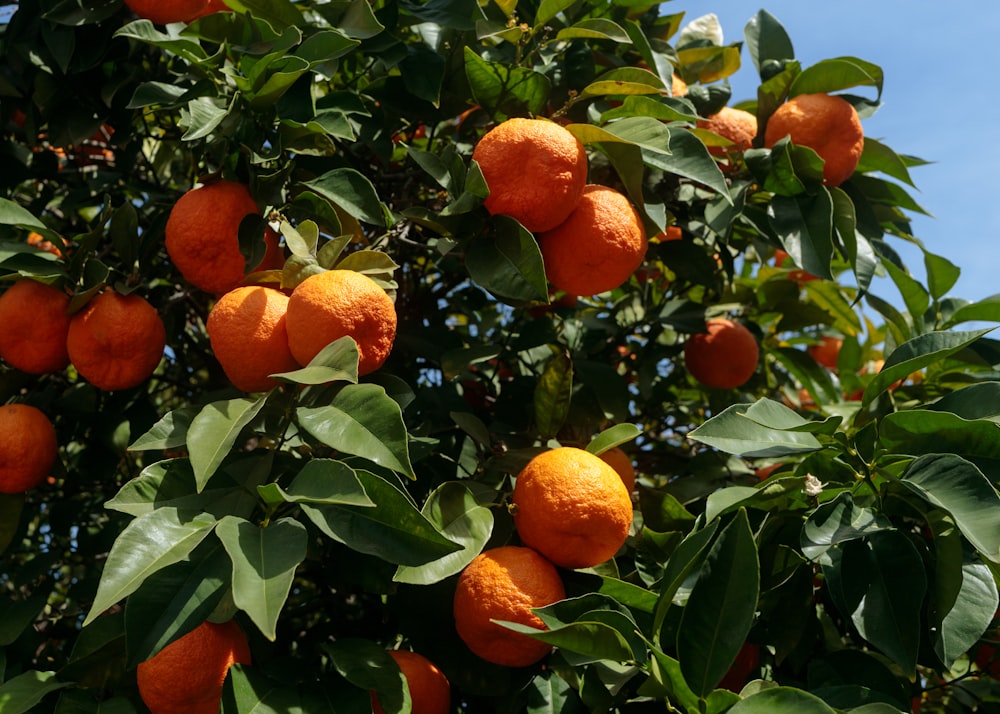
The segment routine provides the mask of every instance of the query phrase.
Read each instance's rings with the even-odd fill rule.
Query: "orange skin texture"
[[[490,191],[483,204],[491,214],[512,216],[531,232],[546,231],[562,223],[574,208],[586,184],[588,161],[584,147],[574,135],[555,122],[541,119],[511,118],[501,123],[485,134],[476,145],[472,157],[479,165]]]
[[[636,479],[636,472],[631,460],[624,450],[619,447],[613,447],[601,453],[599,457],[614,469],[618,474],[627,490],[631,493],[634,488]]]
[[[125,0],[125,4],[140,18],[147,19],[157,24],[164,24],[182,22],[189,22],[196,18],[205,8],[206,0]]]
[[[61,371],[70,363],[66,342],[70,320],[67,311],[70,301],[70,297],[57,288],[31,279],[21,279],[16,282],[0,296],[0,357],[13,367],[30,374],[43,374]]]
[[[187,191],[175,204],[170,213],[165,230],[165,246],[171,260],[187,282],[199,289],[219,296],[238,286],[248,272],[245,258],[240,251],[238,233],[240,222],[249,214],[260,214],[257,206],[247,186],[233,181],[219,181]],[[277,235],[272,231],[266,231],[267,252],[258,271],[274,267],[279,253]]]
[[[701,385],[719,389],[730,389],[742,386],[749,380],[756,370],[759,354],[759,347],[752,333],[744,325],[725,318],[713,318],[706,323],[707,332],[693,334],[687,340],[684,347],[684,361],[689,372]]]
[[[807,352],[816,362],[830,370],[837,370],[839,353],[843,343],[843,339],[829,336],[823,336],[819,344],[811,345],[807,348]]]
[[[393,650],[388,653],[396,662],[407,681],[407,685],[412,703],[411,714],[449,714],[451,701],[450,685],[444,674],[427,658],[417,653],[406,650]],[[385,714],[376,697],[372,692],[372,704],[373,714]]]
[[[231,620],[221,624],[206,622],[168,645],[150,659],[139,664],[137,670],[137,683],[141,698],[153,714],[219,714],[223,685],[230,666],[236,663],[251,664],[251,654],[246,636],[235,621]]]
[[[626,196],[611,188],[591,183],[585,187],[579,201],[567,219],[554,229],[541,233],[539,242],[547,277],[556,288],[575,295],[592,295],[615,289],[624,283],[641,264],[645,256],[648,241],[641,218]]]
[[[289,349],[286,325],[286,314],[289,298],[279,290],[260,286],[245,286],[234,289],[222,296],[211,310],[206,325],[213,352],[230,381],[239,389],[246,392],[267,391],[279,384],[268,375],[294,370],[299,366]]]
[[[367,374],[380,368],[391,351],[396,332],[397,318],[393,301],[377,283],[361,273],[348,270],[331,270],[310,276],[294,289],[288,303],[286,322],[289,346],[292,354],[300,365],[305,366],[327,345],[339,338],[349,336],[357,342],[359,354],[359,375]]]
[[[71,362],[81,376],[101,390],[110,391],[126,389],[139,385],[150,377],[162,358],[166,340],[164,323],[155,308],[138,294],[123,295],[112,291],[106,291],[92,298],[85,308],[71,317],[67,340],[67,348]]]
[[[664,230],[657,234],[654,238],[650,239],[650,242],[666,242],[680,240],[684,239],[681,229],[675,225],[671,225]]]
[[[521,542],[536,550],[557,566],[569,568],[584,568],[597,565],[611,559],[625,542],[632,524],[633,508],[629,492],[616,470],[598,456],[576,447],[560,447],[536,455],[518,474],[511,500],[514,507],[514,522]]]
[[[508,667],[522,667],[531,665],[543,659],[553,648],[549,645],[490,621],[494,619],[515,622],[540,629],[547,629],[542,620],[530,611],[565,599],[565,589],[558,571],[548,560],[531,548],[516,546],[500,546],[483,552],[469,563],[458,578],[453,603],[453,610],[457,632],[470,650],[484,660]]]
[[[765,130],[764,143],[769,148],[786,136],[790,137],[793,144],[812,148],[825,162],[823,167],[824,183],[831,186],[839,186],[853,174],[859,162],[864,146],[864,133],[858,113],[851,104],[841,97],[819,93],[799,95],[790,99],[779,107],[769,119]]]
[[[55,464],[58,454],[58,441],[53,424],[43,412],[35,407],[20,403],[0,406],[0,493],[15,494],[27,491],[37,486],[49,473]]]
[[[45,239],[42,235],[36,232],[30,232],[26,240],[28,244],[42,251],[47,252],[59,258],[63,257],[62,251],[50,241]]]
[[[697,122],[698,127],[712,132],[732,142],[733,147],[713,146],[707,147],[713,155],[721,156],[726,154],[727,150],[742,151],[750,148],[758,130],[758,126],[756,116],[747,111],[727,106],[723,106],[718,113]]]

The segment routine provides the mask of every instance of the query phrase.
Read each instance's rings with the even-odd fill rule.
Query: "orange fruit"
[[[267,391],[279,383],[272,379],[268,375],[295,370],[298,366],[289,348],[286,326],[286,312],[289,298],[279,290],[261,286],[246,286],[236,288],[222,296],[213,307],[207,319],[206,326],[213,352],[230,381],[239,389],[246,392]]]
[[[125,295],[108,290],[93,297],[83,309],[71,317],[66,344],[70,360],[80,375],[96,387],[106,391],[126,389],[139,385],[151,376],[163,355],[165,344],[165,326],[156,309],[138,294]]]
[[[688,93],[688,85],[678,74],[672,74],[671,91],[671,96],[682,96]]]
[[[204,9],[194,17],[196,19],[213,13],[229,11],[231,9],[221,0],[208,0]]]
[[[306,365],[327,345],[339,338],[349,335],[357,343],[359,354],[359,374],[363,375],[377,370],[389,355],[395,338],[397,320],[394,302],[375,281],[363,274],[349,270],[330,270],[309,277],[294,289],[288,303],[286,322],[289,346],[292,354],[300,365]]]
[[[804,270],[795,268],[788,273],[789,278],[799,284],[800,286],[807,282],[818,280],[818,277]],[[774,253],[774,265],[781,268],[794,267],[795,263],[791,259],[788,253],[781,249],[776,249]]]
[[[503,666],[522,667],[536,663],[551,651],[551,645],[499,625],[492,620],[510,621],[545,630],[544,622],[530,610],[549,605],[565,598],[565,589],[558,572],[551,562],[531,548],[516,546],[501,546],[483,552],[469,563],[458,578],[453,603],[453,610],[457,632],[470,650],[483,659]]]
[[[575,447],[559,447],[536,455],[518,474],[512,496],[514,522],[521,542],[536,550],[556,565],[568,568],[586,568],[602,563],[613,557],[626,540],[633,520],[633,509],[629,491],[614,468],[594,454]]]
[[[617,473],[628,491],[630,492],[634,489],[636,477],[636,473],[632,461],[622,448],[616,446],[599,454],[600,458],[612,467]]]
[[[207,0],[125,0],[125,4],[137,15],[141,18],[146,19],[158,24],[163,24],[192,21],[205,7]]]
[[[829,336],[823,336],[820,343],[811,345],[807,348],[807,353],[819,364],[831,370],[836,370],[838,365],[838,356],[843,343],[841,338]]]
[[[169,644],[151,658],[139,664],[137,670],[137,683],[140,696],[152,714],[219,714],[223,685],[229,669],[234,663],[251,664],[251,655],[247,638],[237,623],[231,620],[221,624],[206,622]]]
[[[787,135],[794,145],[812,148],[824,161],[823,173],[825,185],[838,186],[853,174],[859,162],[864,146],[864,133],[857,111],[848,101],[838,96],[819,93],[797,95],[783,104],[771,115],[766,126],[764,138],[765,147],[770,148]]]
[[[53,424],[41,410],[30,405],[17,403],[0,406],[0,494],[17,494],[36,487],[49,473],[56,461],[58,453],[58,442]]]
[[[556,227],[541,234],[539,240],[545,271],[550,282],[557,288],[576,295],[592,295],[615,289],[624,283],[641,264],[646,252],[647,238],[641,218],[626,196],[615,189],[599,185],[591,184],[586,186],[576,206],[566,219]]]
[[[740,109],[724,106],[717,113],[697,122],[698,127],[712,132],[732,142],[732,146],[708,146],[709,152],[717,156],[724,156],[730,151],[742,152],[750,148],[758,130],[757,120],[755,115]]]
[[[406,650],[393,650],[388,653],[395,661],[406,679],[412,705],[411,714],[449,714],[451,701],[449,681],[436,665],[420,654]],[[373,714],[385,714],[376,697],[372,692],[372,704]]]
[[[683,240],[683,234],[681,229],[675,225],[671,225],[664,230],[657,234],[654,238],[650,239],[650,242],[666,242],[679,240]]]
[[[588,161],[584,147],[574,135],[555,122],[541,119],[511,118],[497,125],[481,138],[471,156],[479,165],[490,192],[484,203],[489,213],[507,215],[517,219],[528,231],[539,232],[553,228],[565,220],[579,199],[587,179]]]
[[[747,382],[756,370],[759,354],[759,349],[756,339],[744,325],[725,318],[713,318],[706,323],[706,332],[693,334],[687,340],[684,347],[684,361],[689,372],[697,381],[706,386],[721,389],[729,389],[741,386]]]
[[[197,288],[219,296],[239,285],[249,270],[263,270],[282,266],[277,234],[269,230],[265,231],[266,253],[260,266],[247,266],[239,244],[238,231],[241,221],[249,214],[259,214],[259,210],[247,186],[237,182],[222,180],[189,190],[177,201],[171,210],[165,229],[165,246],[171,260],[187,282]]]
[[[57,288],[28,278],[17,281],[0,296],[0,357],[13,367],[31,374],[42,374],[60,371],[69,364],[66,342],[70,319],[67,313],[70,297]]]
[[[26,240],[28,244],[42,251],[50,253],[55,256],[61,258],[63,257],[62,251],[54,244],[50,241],[45,239],[42,235],[36,232],[30,232]]]

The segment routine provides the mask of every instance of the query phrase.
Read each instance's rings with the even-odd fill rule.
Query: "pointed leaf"
[[[369,179],[357,170],[349,168],[338,168],[325,173],[314,179],[303,184],[345,211],[353,218],[378,226],[384,226],[385,222],[381,202],[374,186]]]
[[[128,447],[130,451],[175,449],[184,445],[190,424],[198,410],[193,404],[170,411],[165,415],[147,432],[141,436]]]
[[[346,336],[337,339],[325,347],[303,368],[289,372],[275,374],[270,376],[281,380],[299,384],[317,385],[341,381],[357,383],[359,355],[357,344],[353,338]]]
[[[732,405],[690,432],[688,437],[728,453],[750,457],[782,456],[820,450],[821,444],[811,433],[787,430],[809,423],[805,419],[786,407],[770,400],[759,400],[767,403],[767,413],[772,421],[768,423],[749,418],[748,412],[753,405],[749,404]],[[778,426],[779,413],[783,426]],[[759,412],[762,419],[765,412]]]
[[[833,547],[851,540],[859,539],[878,531],[893,528],[892,523],[884,516],[871,509],[855,504],[850,492],[843,492],[833,500],[819,506],[809,517],[803,527],[800,542],[803,554],[808,558],[827,565],[832,564],[826,553]]]
[[[471,278],[479,285],[500,298],[518,301],[530,301],[547,300],[547,286],[541,254],[534,236],[514,219],[506,216],[496,216],[493,220],[493,230],[483,235],[474,236],[466,248],[465,263]]]
[[[513,66],[498,62],[490,62],[482,59],[468,45],[464,50],[466,74],[474,100],[498,122],[513,116],[541,114],[551,90],[550,82],[545,75],[524,67]]]
[[[628,423],[623,423],[612,426],[606,429],[592,439],[586,446],[586,450],[590,452],[598,455],[610,449],[633,440],[640,436],[642,432],[636,425]]]
[[[763,689],[741,701],[728,710],[728,714],[837,714],[837,712],[822,700],[814,695],[800,689],[779,686],[771,688]]]
[[[262,396],[255,400],[244,398],[215,402],[207,405],[194,417],[188,429],[186,442],[188,447],[190,460],[193,467],[198,490],[203,489],[211,476],[229,453],[243,429],[252,422],[266,402],[266,398]]]
[[[345,463],[331,459],[317,459],[307,462],[285,490],[273,483],[263,487],[276,489],[283,501],[291,503],[336,504],[370,507],[375,505],[367,495],[357,473]]]
[[[543,439],[553,438],[564,423],[569,413],[573,387],[573,364],[568,352],[557,352],[546,363],[542,373],[536,384],[533,396],[534,413],[537,430]]]
[[[13,677],[0,685],[0,710],[7,714],[24,714],[35,711],[35,706],[49,693],[72,685],[72,682],[61,682],[55,679],[55,672],[48,671],[44,672],[31,670]]]

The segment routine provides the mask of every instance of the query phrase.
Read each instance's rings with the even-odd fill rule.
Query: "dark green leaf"
[[[569,413],[573,387],[573,365],[569,354],[561,351],[556,351],[547,362],[535,387],[533,400],[536,425],[541,436],[546,439],[554,437],[564,423]]]
[[[327,172],[303,184],[342,209],[354,218],[381,227],[385,227],[385,220],[380,200],[374,186],[369,179],[357,170],[349,168],[338,168]]]
[[[470,47],[465,47],[465,70],[473,97],[478,104],[498,122],[514,116],[536,115],[541,113],[549,96],[550,90],[550,82],[546,76],[527,68],[487,61],[478,56]]]
[[[784,248],[796,265],[812,275],[828,279],[832,277],[830,266],[833,250],[832,236],[833,226],[833,204],[830,194],[825,190],[813,195],[801,194],[795,197],[773,196],[769,209],[769,222]]]
[[[147,432],[134,441],[129,447],[129,451],[158,450],[177,449],[186,443],[187,432],[191,422],[198,412],[198,408],[192,404],[170,411],[165,415]]]
[[[841,90],[859,86],[871,86],[876,88],[879,96],[881,95],[883,79],[881,67],[854,57],[841,57],[821,61],[803,70],[792,84],[789,92],[790,96],[814,93],[833,93]]]
[[[916,455],[932,453],[955,453],[968,458],[980,457],[1000,460],[1000,424],[994,421],[983,419],[968,420],[948,412],[922,409],[913,409],[887,415],[880,424],[879,435],[881,445],[893,452]]]
[[[265,403],[265,396],[255,400],[241,398],[211,403],[202,408],[192,420],[187,430],[186,441],[199,492],[204,488],[209,479],[232,449],[241,432],[253,421]]]
[[[55,672],[46,672],[31,670],[18,675],[9,679],[0,686],[0,709],[6,714],[24,714],[35,711],[35,707],[47,694],[71,685],[71,682],[61,682],[55,679]]]
[[[732,405],[689,433],[690,438],[731,454],[753,457],[781,456],[815,451],[821,448],[819,441],[810,433],[790,430],[806,425],[808,421],[789,408],[771,400],[762,399],[754,404],[740,404]]]
[[[547,301],[547,284],[541,254],[534,236],[514,219],[506,216],[495,216],[492,222],[493,230],[487,233],[473,236],[466,247],[465,262],[471,278],[480,286],[501,298],[517,301]]]
[[[781,23],[773,16],[763,9],[749,20],[744,28],[744,35],[747,41],[748,51],[761,79],[767,79],[764,69],[773,65],[767,63],[777,63],[785,60],[794,59],[794,49],[790,38]]]
[[[830,564],[831,560],[827,553],[832,548],[846,542],[862,538],[875,532],[892,528],[892,523],[883,515],[871,509],[855,504],[850,492],[842,492],[833,500],[819,506],[809,517],[803,527],[800,541],[803,554],[808,558],[824,564]]]
[[[270,375],[275,378],[294,383],[315,385],[343,381],[357,384],[359,354],[356,341],[351,337],[346,336],[337,339],[325,347],[304,367],[298,370]]]
[[[837,712],[816,696],[800,689],[779,686],[771,688],[763,689],[751,696],[739,702],[729,710],[729,714],[837,714]]]

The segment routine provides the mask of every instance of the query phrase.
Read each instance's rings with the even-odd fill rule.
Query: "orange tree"
[[[922,162],[869,137],[851,147],[809,146],[765,133],[769,117],[795,96],[837,94],[863,122],[879,107],[883,72],[865,59],[838,56],[803,67],[781,22],[763,10],[748,19],[744,43],[720,46],[710,17],[689,23],[669,6],[638,1],[530,0],[228,0],[206,4],[189,24],[154,24],[117,0],[36,0],[0,6],[0,277],[3,289],[34,279],[66,293],[71,317],[101,294],[137,295],[154,307],[165,327],[165,348],[152,375],[126,388],[99,389],[72,365],[37,374],[0,364],[0,403],[36,406],[55,424],[59,458],[36,488],[0,496],[0,708],[5,712],[145,712],[136,667],[207,621],[238,623],[252,654],[229,666],[220,701],[224,711],[352,712],[419,708],[389,650],[413,650],[433,663],[450,682],[450,710],[477,712],[796,712],[997,711],[996,615],[1000,549],[1000,347],[989,335],[1000,300],[967,301],[949,294],[960,269],[910,233],[912,169]],[[398,327],[385,363],[358,376],[365,333],[347,333],[250,394],[234,388],[212,350],[205,322],[219,297],[187,282],[164,246],[173,205],[192,188],[221,180],[243,183],[255,203],[234,228],[207,231],[198,243],[224,254],[236,240],[244,260],[243,282],[290,293],[309,277],[335,268],[367,275],[394,303]],[[637,472],[630,532],[614,556],[588,568],[556,567],[567,596],[493,625],[544,644],[541,661],[513,668],[473,653],[457,633],[452,605],[459,576],[480,552],[520,545],[511,498],[517,474],[536,454],[561,446],[626,452]],[[639,215],[647,241],[642,263],[622,284],[594,296],[550,292],[537,234],[483,204],[491,190],[472,155],[480,136],[514,116],[553,120],[587,151],[587,182],[623,193]],[[759,350],[700,351],[702,360],[754,359],[743,384],[703,387],[685,362],[685,342],[717,317],[746,326]],[[754,113],[759,129],[749,147],[697,124],[727,105]],[[759,77],[756,97],[731,97],[727,78],[739,70]],[[893,245],[919,248],[928,277],[915,279]],[[249,366],[272,364],[253,351],[274,341],[278,314],[247,351]],[[824,164],[857,158],[846,179],[824,182]],[[515,181],[541,146],[505,156]],[[808,348],[840,339],[836,360],[815,361]],[[106,342],[128,366],[128,325]],[[189,227],[221,225],[210,204]],[[171,686],[180,696],[192,683],[180,674]],[[278,234],[284,262],[271,263]],[[39,311],[39,335],[54,332]]]

